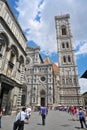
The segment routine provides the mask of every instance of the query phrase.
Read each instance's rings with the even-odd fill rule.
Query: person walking
[[[40,108],[40,113],[42,117],[42,125],[46,125],[45,124],[46,115],[48,114],[48,110],[47,107],[43,106]]]
[[[15,129],[20,130],[24,130],[24,121],[26,117],[27,116],[25,110],[27,109],[24,107],[23,106],[22,111],[19,112],[16,117],[16,121],[15,121],[13,126],[13,130],[17,130]]]
[[[79,108],[79,113],[78,114],[79,114],[79,120],[81,125],[81,128],[84,128],[84,125],[85,125],[85,127],[87,128],[87,125],[85,120],[85,112],[83,111],[82,107]],[[83,125],[83,124],[85,124]]]
[[[0,127],[1,129],[1,124],[2,112],[2,108],[0,104]]]
[[[28,104],[26,107],[26,111],[27,117],[26,116],[27,123],[29,123],[31,115],[31,106],[30,108]]]

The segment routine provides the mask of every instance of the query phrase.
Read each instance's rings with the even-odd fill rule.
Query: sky
[[[87,68],[87,25],[87,0],[44,0],[8,0],[8,2],[13,11],[13,12],[17,19],[22,29],[28,40],[27,45],[36,46],[40,46],[41,50],[41,55],[44,60],[46,53],[48,53],[51,60],[57,64],[58,64],[57,44],[56,35],[55,20],[55,16],[66,14],[70,14],[70,22],[71,30],[73,37],[73,43],[75,52],[77,67],[78,65],[78,74],[79,82],[81,89],[81,93],[83,93],[87,91],[87,79],[81,78],[80,78]]]

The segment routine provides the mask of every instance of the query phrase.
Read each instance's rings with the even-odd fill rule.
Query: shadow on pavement
[[[43,125],[41,123],[37,123],[37,125]]]

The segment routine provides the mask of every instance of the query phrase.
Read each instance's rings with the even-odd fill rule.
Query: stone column
[[[16,74],[15,77],[20,83],[20,70],[19,65],[19,61],[17,61],[16,64],[16,72],[15,70]]]
[[[17,99],[17,95],[15,94],[13,98],[13,107],[16,108]]]
[[[4,46],[2,46],[2,51],[1,52],[2,54],[0,66],[2,67],[0,67],[2,72],[4,69],[6,57],[7,53],[6,55],[6,47]],[[4,43],[3,42],[3,44],[4,44]]]
[[[16,65],[17,67],[16,57],[14,57],[14,63],[13,61],[14,66],[12,72],[12,77],[15,78],[16,76],[17,69]]]
[[[10,58],[10,49],[9,46],[6,50],[5,57],[5,62],[4,67],[4,71],[7,75],[8,63],[8,62]]]
[[[11,96],[12,98],[12,113],[16,112],[17,108],[17,99],[19,92],[19,88],[15,86],[12,90]]]

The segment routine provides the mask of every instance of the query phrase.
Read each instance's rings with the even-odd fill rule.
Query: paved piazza
[[[71,115],[70,115],[66,112],[57,111],[51,110],[53,111],[49,111],[46,119],[46,125],[44,126],[42,126],[41,117],[38,112],[32,112],[32,114],[31,119],[29,124],[25,124],[25,129],[23,130],[76,130],[81,129],[80,126],[80,125],[79,121],[72,121],[71,119]],[[1,130],[12,130],[13,128],[13,123],[15,119],[15,116],[3,116],[2,119],[2,126]]]

